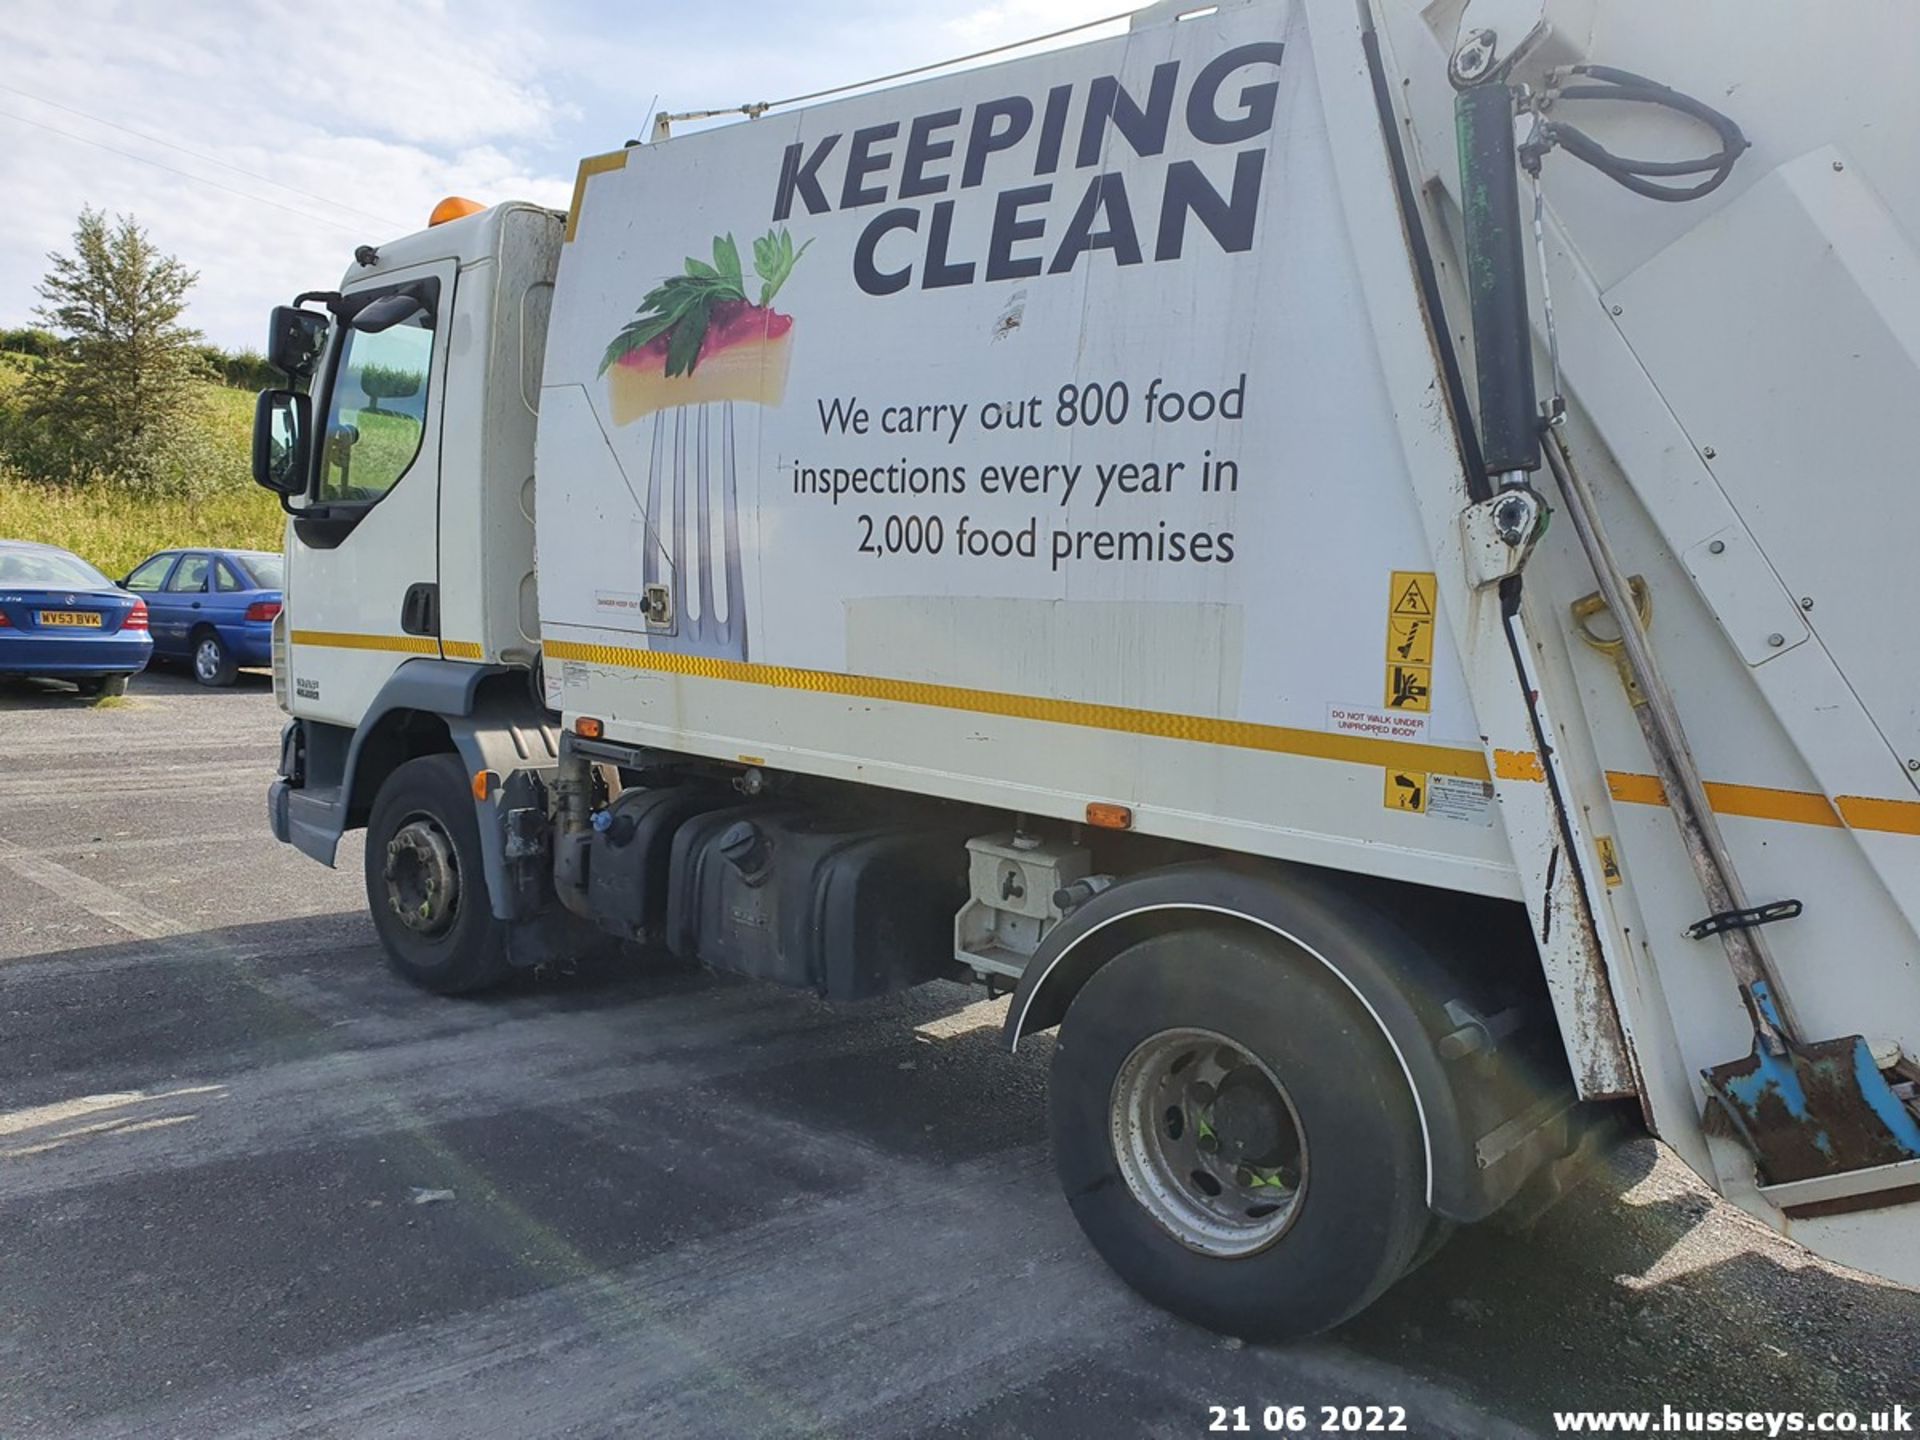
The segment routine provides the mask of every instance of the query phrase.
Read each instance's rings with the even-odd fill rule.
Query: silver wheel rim
[[[450,930],[457,917],[460,894],[460,880],[457,856],[449,836],[431,816],[419,815],[408,818],[387,844],[383,870],[389,907],[407,928],[423,938],[436,939]]]
[[[1110,1097],[1110,1138],[1122,1176],[1141,1207],[1180,1244],[1203,1254],[1230,1258],[1252,1254],[1277,1242],[1297,1216],[1307,1181],[1307,1142],[1289,1094],[1271,1069],[1242,1045],[1216,1032],[1184,1028],[1161,1032],[1140,1043],[1119,1069]]]
[[[218,642],[209,637],[201,640],[195,650],[195,665],[197,677],[205,681],[211,681],[218,676],[220,665],[220,651]]]

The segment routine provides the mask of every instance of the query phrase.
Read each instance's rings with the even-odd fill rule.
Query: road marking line
[[[179,836],[163,836],[104,840],[64,842],[60,844],[12,848],[15,854],[26,857],[41,858],[65,855],[111,854],[126,851],[176,848],[183,844]],[[204,845],[219,844],[258,843],[263,839],[264,827],[257,827],[244,831],[193,835],[191,843]]]
[[[151,940],[173,940],[188,933],[190,927],[154,911],[111,887],[38,854],[31,853],[9,841],[0,838],[0,865],[103,921],[140,938]]]

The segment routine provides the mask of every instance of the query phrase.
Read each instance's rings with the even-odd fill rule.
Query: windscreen
[[[249,553],[239,557],[246,572],[253,580],[258,588],[269,589],[284,589],[284,561],[282,555],[271,553]]]
[[[112,584],[106,577],[76,556],[57,551],[0,550],[0,584],[85,588],[109,588]]]

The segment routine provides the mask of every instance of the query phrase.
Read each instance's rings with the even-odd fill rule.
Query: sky
[[[1140,0],[706,0],[695,6],[648,0],[392,0],[384,5],[306,0],[5,0],[0,15],[0,173],[0,327],[30,324],[49,250],[67,250],[82,206],[135,216],[157,246],[199,273],[185,319],[225,348],[263,348],[268,309],[302,290],[332,288],[358,246],[420,228],[436,201],[450,194],[566,206],[578,160],[643,135],[652,108],[679,112],[783,98],[954,57],[1133,8]]]

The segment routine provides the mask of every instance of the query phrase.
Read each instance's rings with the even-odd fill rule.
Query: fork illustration
[[[734,401],[676,407],[656,413],[648,474],[646,516],[651,538],[643,559],[642,580],[650,599],[664,586],[667,601],[665,618],[650,618],[648,626],[654,648],[723,659],[746,660],[748,633],[739,539]],[[662,507],[670,464],[672,488],[671,511]],[[721,535],[717,546],[711,516],[716,505],[720,513]],[[720,593],[716,595],[714,551],[720,549]],[[716,477],[712,457],[716,431],[719,453]]]

